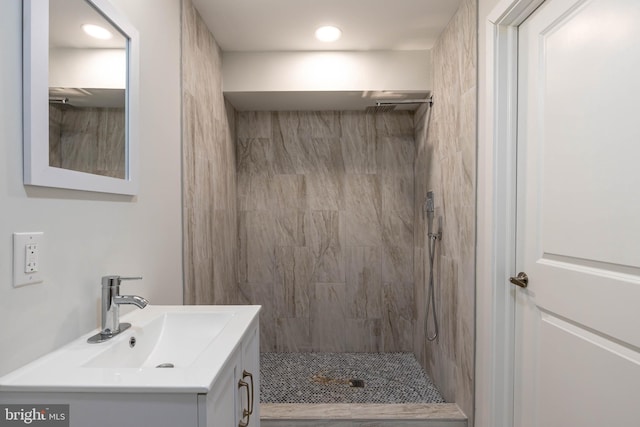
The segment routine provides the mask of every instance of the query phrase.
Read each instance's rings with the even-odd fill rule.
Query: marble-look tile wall
[[[190,0],[182,0],[182,7],[183,167],[184,304],[223,304],[236,302],[237,222],[236,198],[235,141],[235,110],[222,96],[221,51]]]
[[[413,168],[415,146],[413,115],[407,112],[378,113],[352,112],[240,112],[237,116],[237,156],[239,228],[239,250],[238,279],[244,302],[264,305],[261,319],[262,351],[411,351],[413,347],[414,302],[413,265]]]
[[[125,113],[123,108],[78,108],[49,105],[49,162],[50,166],[118,178],[125,178],[126,171],[125,156]]]
[[[416,261],[414,270],[417,319],[414,340],[414,352],[444,396],[447,402],[456,402],[469,418],[469,426],[473,425],[475,313],[475,198],[476,132],[476,32],[477,0],[463,0],[457,13],[440,37],[432,51],[434,73],[433,106],[430,119],[427,107],[416,111],[415,211],[414,256]],[[441,219],[443,236],[436,248],[434,269],[439,336],[435,342],[426,341],[425,322],[427,299],[427,283],[429,275],[428,248],[426,241],[425,213],[422,208],[428,190],[435,191],[436,223]],[[430,333],[434,324],[429,320]]]

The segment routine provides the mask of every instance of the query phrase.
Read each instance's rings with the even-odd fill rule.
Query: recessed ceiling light
[[[325,42],[333,42],[339,39],[342,35],[342,31],[338,28],[334,26],[324,26],[317,29],[315,33],[315,37],[319,40]]]
[[[111,32],[104,28],[96,25],[90,24],[85,24],[81,26],[85,33],[92,37],[103,40],[107,40],[112,38],[113,36]]]

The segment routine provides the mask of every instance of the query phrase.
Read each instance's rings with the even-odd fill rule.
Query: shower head
[[[376,103],[376,106],[367,106],[364,112],[371,113],[389,112],[396,109],[396,105],[381,105],[378,103]]]
[[[68,104],[69,102],[69,98],[67,97],[51,97],[50,95],[49,99],[49,103],[52,104]]]
[[[380,100],[375,102],[375,106],[368,106],[365,111],[369,113],[388,112],[393,111],[399,106],[408,106],[422,104],[426,104],[433,105],[432,97],[422,99],[409,99],[387,100]]]

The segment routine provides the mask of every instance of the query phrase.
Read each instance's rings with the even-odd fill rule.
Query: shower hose
[[[427,300],[426,321],[426,333],[428,341],[434,341],[438,336],[439,331],[436,311],[435,300],[434,277],[434,262],[436,241],[440,238],[439,233],[428,232],[428,236],[429,264],[430,268],[429,272],[428,295]],[[429,316],[431,312],[434,326],[434,331],[433,335],[429,335]]]

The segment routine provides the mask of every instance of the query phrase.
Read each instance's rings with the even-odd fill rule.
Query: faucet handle
[[[143,278],[141,277],[123,277],[116,275],[111,275],[107,276],[103,276],[101,280],[102,286],[103,287],[119,287],[122,280],[139,280]]]

